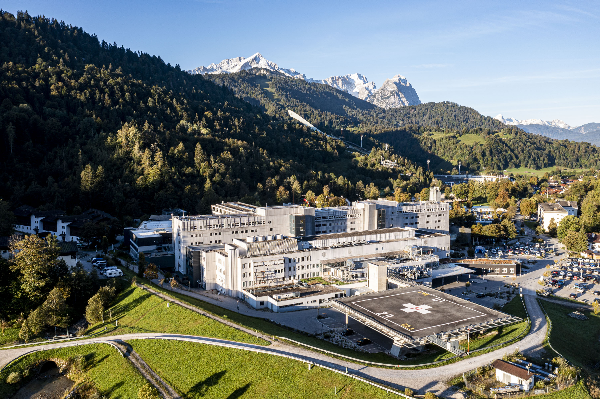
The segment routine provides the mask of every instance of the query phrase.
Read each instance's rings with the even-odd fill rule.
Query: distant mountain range
[[[527,132],[540,135],[551,138],[561,140],[567,139],[572,141],[583,142],[588,142],[595,145],[600,145],[600,123],[590,123],[575,127],[572,127],[563,121],[557,119],[550,121],[546,121],[538,119],[517,120],[517,119],[506,117],[500,114],[495,117],[495,119],[507,125],[517,126]]]
[[[326,84],[339,90],[344,91],[358,98],[369,102],[384,109],[397,108],[405,106],[421,104],[418,94],[405,77],[401,75],[397,75],[385,81],[379,89],[374,82],[369,82],[365,76],[357,73],[340,76],[333,76],[323,80],[316,80],[308,77],[304,74],[292,69],[281,68],[275,63],[264,58],[259,52],[247,58],[239,57],[224,60],[216,64],[211,64],[207,67],[201,66],[187,72],[194,74],[229,74],[256,68],[278,72],[286,76],[304,80],[310,83]]]

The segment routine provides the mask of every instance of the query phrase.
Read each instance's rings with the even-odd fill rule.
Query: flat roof
[[[318,235],[313,239],[334,239],[351,237],[364,236],[378,234],[384,234],[397,232],[401,232],[411,230],[411,228],[405,228],[396,227],[392,228],[386,228],[380,229],[359,231],[353,232],[335,233]]]
[[[503,313],[433,289],[423,286],[405,287],[377,293],[371,293],[358,296],[339,299],[339,302],[389,328],[403,335],[408,335],[416,339],[443,332],[448,332],[472,325],[489,322],[510,316]]]
[[[273,297],[281,295],[292,293],[298,293],[298,298],[329,293],[341,293],[345,291],[331,285],[313,284],[305,287],[303,286],[289,286],[267,287],[258,288],[249,290],[244,290],[257,297],[264,296],[269,296],[276,300],[280,300]],[[295,298],[293,297],[286,297],[281,299],[283,301]]]

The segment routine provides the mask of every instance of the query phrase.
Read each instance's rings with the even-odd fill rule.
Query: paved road
[[[209,345],[214,345],[295,358],[296,359],[330,367],[354,374],[401,389],[405,387],[409,387],[420,392],[433,391],[441,395],[448,394],[443,381],[461,373],[489,363],[507,353],[511,353],[518,349],[526,353],[534,353],[540,349],[545,336],[546,328],[546,321],[534,295],[525,295],[524,299],[533,321],[531,332],[521,341],[493,352],[445,366],[426,370],[412,370],[384,369],[373,367],[368,367],[330,357],[326,355],[276,341],[268,347],[229,341],[220,339],[172,334],[151,333],[143,334],[131,334],[103,337],[24,348],[0,350],[0,367],[21,355],[31,352],[69,346],[124,340],[141,339],[163,339],[191,341]]]

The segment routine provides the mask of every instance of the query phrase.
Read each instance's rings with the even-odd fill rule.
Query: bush
[[[427,392],[424,397],[424,399],[438,399],[437,395],[435,395],[435,394],[431,392]]]
[[[414,393],[413,390],[407,387],[404,390],[405,395],[408,396],[412,397]]]
[[[22,379],[22,376],[20,372],[11,372],[8,376],[6,382],[9,384],[15,384],[19,383]]]
[[[147,383],[139,389],[138,394],[138,399],[159,399],[160,397],[159,392],[149,383]]]

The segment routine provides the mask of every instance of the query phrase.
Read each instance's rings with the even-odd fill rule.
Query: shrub
[[[159,399],[160,397],[159,392],[149,383],[147,383],[139,389],[138,394],[138,399]]]
[[[22,378],[22,376],[20,372],[11,372],[8,376],[6,382],[9,384],[16,384],[20,382]]]
[[[437,395],[436,395],[432,392],[427,392],[424,397],[424,399],[438,399]]]
[[[408,396],[412,397],[414,393],[413,390],[407,387],[404,390],[405,395]]]

